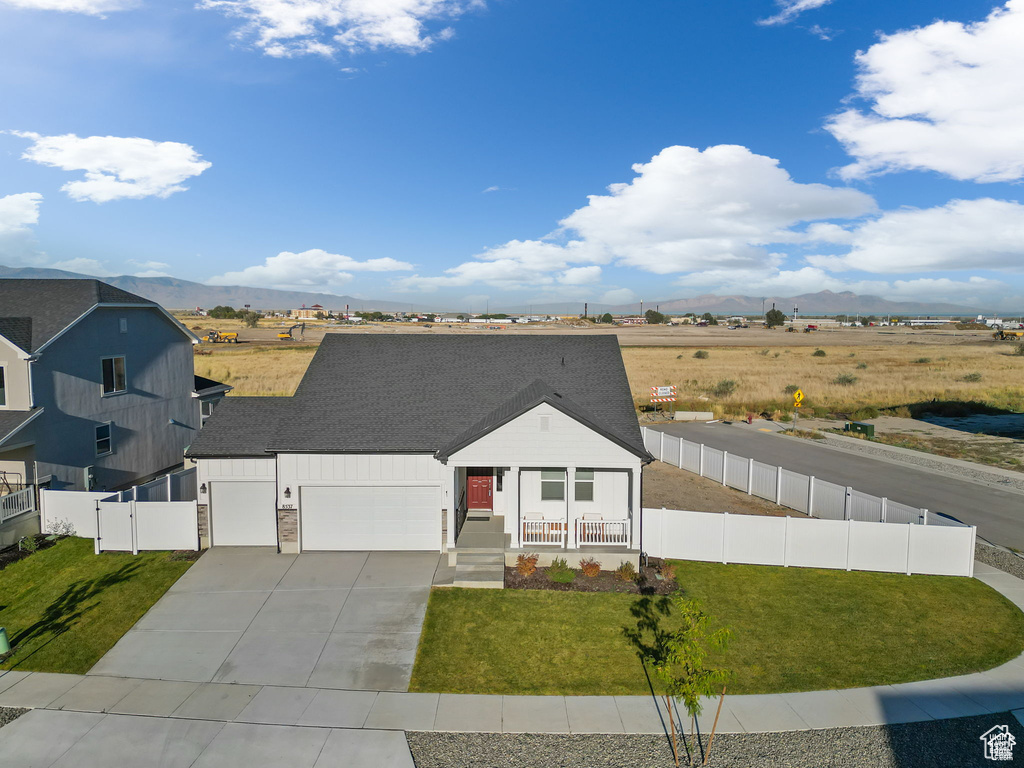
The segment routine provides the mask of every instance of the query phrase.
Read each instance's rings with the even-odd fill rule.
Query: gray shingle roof
[[[204,396],[219,393],[225,393],[233,389],[232,386],[198,375],[194,375],[194,391],[197,395]]]
[[[25,411],[12,411],[0,410],[0,444],[2,442],[32,417],[41,411],[41,409],[36,409]]]
[[[0,333],[27,352],[34,352],[66,328],[80,316],[95,305],[109,303],[157,306],[149,300],[94,279],[0,279]],[[11,330],[20,340],[9,337],[3,328]],[[24,325],[28,322],[27,333]]]
[[[227,397],[220,402],[186,452],[188,456],[222,457],[259,456],[265,454],[280,417],[291,407],[292,398],[272,397]]]
[[[283,406],[253,404],[253,411],[223,413],[221,404],[191,448],[190,455],[203,455],[219,430],[240,434],[246,429],[234,421],[242,417],[265,422],[276,419],[264,443],[247,443],[244,455],[254,455],[254,450],[337,452],[440,452],[469,435],[487,432],[529,402],[560,401],[562,409],[642,457],[647,459],[617,341],[615,336],[453,336],[327,334],[293,397],[277,399]],[[274,398],[230,398],[227,402],[250,400],[266,403]]]

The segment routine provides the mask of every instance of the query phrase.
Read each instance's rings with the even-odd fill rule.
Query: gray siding
[[[94,465],[97,490],[121,486],[181,463],[184,449],[190,444],[200,425],[197,402],[192,396],[194,383],[192,343],[155,308],[141,307],[112,308],[99,307],[44,350],[33,368],[32,376],[35,404],[45,406],[43,415],[33,423],[40,476],[55,475],[54,488],[83,488],[84,467]],[[103,397],[101,358],[123,354],[126,360],[127,392]],[[95,456],[95,427],[105,422],[113,423],[113,454],[99,457]],[[127,318],[127,332],[121,333],[119,319]]]

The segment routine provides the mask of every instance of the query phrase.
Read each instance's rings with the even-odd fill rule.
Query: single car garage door
[[[439,486],[344,486],[340,487],[303,487],[301,491],[301,514],[300,527],[303,550],[416,550],[439,551],[441,546],[440,491]]]
[[[211,482],[210,501],[211,540],[212,546],[277,546],[276,508],[276,486],[274,482],[240,481]]]

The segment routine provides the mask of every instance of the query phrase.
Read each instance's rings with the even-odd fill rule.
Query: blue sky
[[[850,0],[586,0],[198,0],[0,0],[0,264],[60,267],[95,274],[165,274],[196,281],[330,292],[438,305],[656,301],[701,294],[791,295],[829,288],[917,301],[949,301],[999,309],[1024,307],[1024,206],[1017,203],[1024,170],[1024,2],[854,2]]]

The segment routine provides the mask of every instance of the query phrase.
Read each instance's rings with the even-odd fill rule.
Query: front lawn
[[[815,690],[886,684],[957,675],[991,668],[1019,655],[1024,649],[1024,614],[998,593],[975,579],[689,562],[677,562],[678,580],[687,594],[700,599],[717,624],[732,628],[732,639],[727,649],[711,661],[734,672],[728,691],[738,694]],[[506,590],[436,589],[431,594],[410,690],[454,693],[587,695],[649,693],[647,678],[620,628],[636,624],[629,611],[638,596],[606,593],[600,594]]]
[[[6,627],[13,653],[1,664],[0,669],[11,669],[82,674],[92,667],[117,641],[192,564],[186,561],[171,561],[167,552],[149,552],[136,555],[118,553],[93,554],[94,544],[91,539],[67,538],[0,571],[0,626]]]

